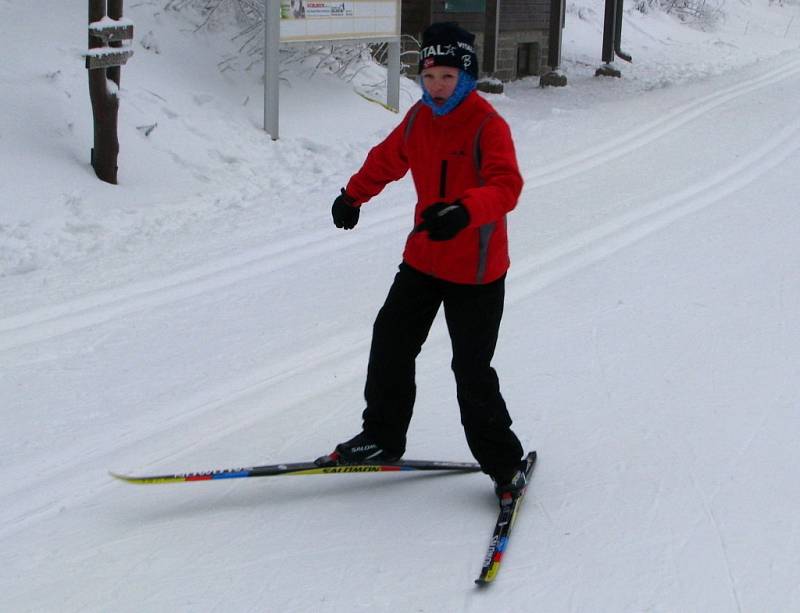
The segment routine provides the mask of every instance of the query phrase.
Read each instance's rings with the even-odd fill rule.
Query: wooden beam
[[[132,24],[122,25],[107,23],[92,23],[89,28],[89,32],[90,36],[96,37],[107,43],[111,41],[123,41],[133,39],[133,35],[134,29]]]
[[[86,68],[90,70],[105,68],[119,67],[125,64],[134,53],[132,49],[118,50],[109,47],[105,47],[98,50],[90,50],[86,57]]]

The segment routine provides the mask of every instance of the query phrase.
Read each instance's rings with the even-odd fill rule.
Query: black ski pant
[[[407,431],[411,420],[416,393],[415,361],[428,334],[439,308],[443,304],[453,352],[452,367],[455,377],[462,423],[471,452],[487,474],[502,478],[519,468],[523,452],[520,442],[510,427],[512,422],[499,389],[498,377],[491,364],[495,349],[504,305],[505,277],[485,285],[466,285],[447,282],[422,273],[403,263],[400,267],[386,300],[375,321],[365,389],[366,408],[363,414],[365,433],[390,453],[400,455],[405,451]]]

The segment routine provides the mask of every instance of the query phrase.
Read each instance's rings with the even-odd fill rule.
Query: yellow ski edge
[[[156,484],[176,482],[185,482],[186,478],[182,476],[144,477],[139,477],[120,474],[110,471],[109,472],[110,476],[118,480],[129,483],[142,485],[149,484]]]

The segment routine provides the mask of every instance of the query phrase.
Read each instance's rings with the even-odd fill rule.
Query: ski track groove
[[[528,258],[515,265],[515,279],[507,300],[508,304],[517,303],[556,281],[587,267],[691,214],[701,210],[745,187],[776,166],[800,148],[797,136],[800,126],[798,118],[740,161],[704,180],[584,232],[539,256]],[[328,234],[319,231],[312,239],[287,241],[263,250],[254,258],[251,253],[154,281],[128,286],[127,296],[124,288],[29,313],[0,320],[0,351],[30,343],[39,342],[146,308],[162,305],[239,282],[278,268],[326,253],[335,247],[326,247]],[[111,456],[144,440],[163,433],[244,396],[321,366],[361,353],[366,337],[350,343],[331,345],[331,351],[309,362],[301,355],[277,375],[251,377],[251,382],[231,393],[229,384],[223,397],[180,412],[157,429],[150,428],[109,451],[60,466],[38,483],[81,481],[82,488],[70,486],[68,498],[59,502],[25,504],[21,491],[17,491],[12,504],[18,508],[6,521],[0,535],[19,530],[58,513],[62,503],[71,506],[100,494],[111,484],[102,479],[87,485],[84,473],[64,480],[63,475]],[[800,60],[790,69],[776,69],[746,86],[735,86],[705,97],[700,111],[690,118],[674,117],[668,120],[672,127],[658,131],[656,136],[624,136],[617,140],[629,143],[626,153],[641,147],[727,101],[773,82],[782,80],[800,72]],[[542,170],[543,182],[555,181],[585,170],[580,164],[596,163],[587,159],[580,162],[573,159],[560,170]],[[242,427],[242,420],[213,437],[228,435]],[[249,424],[264,412],[251,410],[244,423]],[[263,267],[263,261],[285,255],[278,264]],[[32,327],[48,323],[46,332],[36,334]],[[198,443],[191,443],[169,455],[177,456]],[[715,522],[707,501],[703,500],[707,518]],[[724,555],[725,544],[717,525],[717,534]],[[579,157],[598,156],[596,149]],[[735,587],[732,583],[733,595],[741,609]],[[606,156],[599,164],[611,161],[614,157]],[[302,254],[291,249],[303,247]],[[32,489],[29,481],[25,489]]]
[[[115,447],[84,455],[71,462],[63,462],[42,477],[28,479],[16,489],[7,492],[5,525],[0,528],[0,537],[58,513],[61,506],[71,506],[99,492],[90,492],[85,482],[87,467],[107,466],[110,460],[127,451],[133,450],[152,437],[183,431],[200,417],[212,413],[238,400],[254,395],[306,372],[320,368],[326,364],[335,364],[361,355],[371,339],[365,330],[355,335],[339,335],[328,343],[329,350],[322,352],[317,347],[311,356],[301,352],[284,361],[285,366],[277,373],[271,368],[244,375],[233,384],[227,383],[211,390],[205,390],[184,402],[187,408],[172,410],[166,418],[156,425],[141,427],[118,442]],[[261,406],[238,412],[236,421],[216,429],[213,434],[208,433],[200,440],[178,446],[165,456],[142,463],[147,466],[174,457],[178,457],[202,444],[218,440],[264,419],[265,411]],[[71,488],[66,500],[26,503],[24,496],[28,492],[44,485],[66,482],[64,475],[75,472],[74,480],[82,482],[86,494],[78,494],[79,488]],[[110,485],[103,474],[99,486]],[[322,383],[326,387],[341,383]],[[217,395],[211,401],[207,397]],[[320,391],[312,387],[315,394]]]
[[[731,86],[678,106],[651,122],[643,124],[623,135],[568,157],[559,159],[559,162],[541,167],[538,171],[525,177],[525,191],[568,178],[612,161],[651,143],[728,102],[762,88],[780,82],[800,73],[800,60],[792,60],[782,67],[771,70],[756,78],[745,83]]]
[[[528,296],[573,273],[607,257],[639,241],[693,213],[697,212],[746,187],[781,163],[800,148],[797,135],[800,130],[800,120],[795,120],[754,150],[729,167],[679,191],[647,203],[614,219],[577,234],[572,238],[536,256],[531,256],[515,264],[514,273],[519,276],[508,290],[511,303]]]
[[[331,243],[329,231],[318,231],[309,236],[282,241],[271,246],[252,250],[240,256],[228,258],[153,280],[131,284],[55,305],[0,319],[0,352],[43,341],[119,318],[141,310],[161,306],[227,287],[339,249],[341,245]],[[551,183],[564,180],[617,159],[651,143],[724,104],[759,89],[787,79],[800,72],[800,60],[793,60],[743,84],[737,84],[676,107],[657,119],[642,125],[623,135],[546,166],[525,177],[524,193]],[[379,235],[395,232],[407,213],[403,212],[378,221],[373,226]],[[375,240],[372,234],[357,241]]]

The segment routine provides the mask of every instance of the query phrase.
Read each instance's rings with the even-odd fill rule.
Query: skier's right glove
[[[335,226],[347,230],[354,228],[357,224],[359,219],[360,211],[359,207],[354,205],[355,200],[345,192],[343,187],[341,193],[335,200],[332,206],[332,215]]]
[[[458,233],[469,225],[470,219],[467,208],[457,199],[453,203],[438,202],[431,205],[421,212],[423,223],[418,227],[427,231],[431,241],[446,241],[455,237]]]

